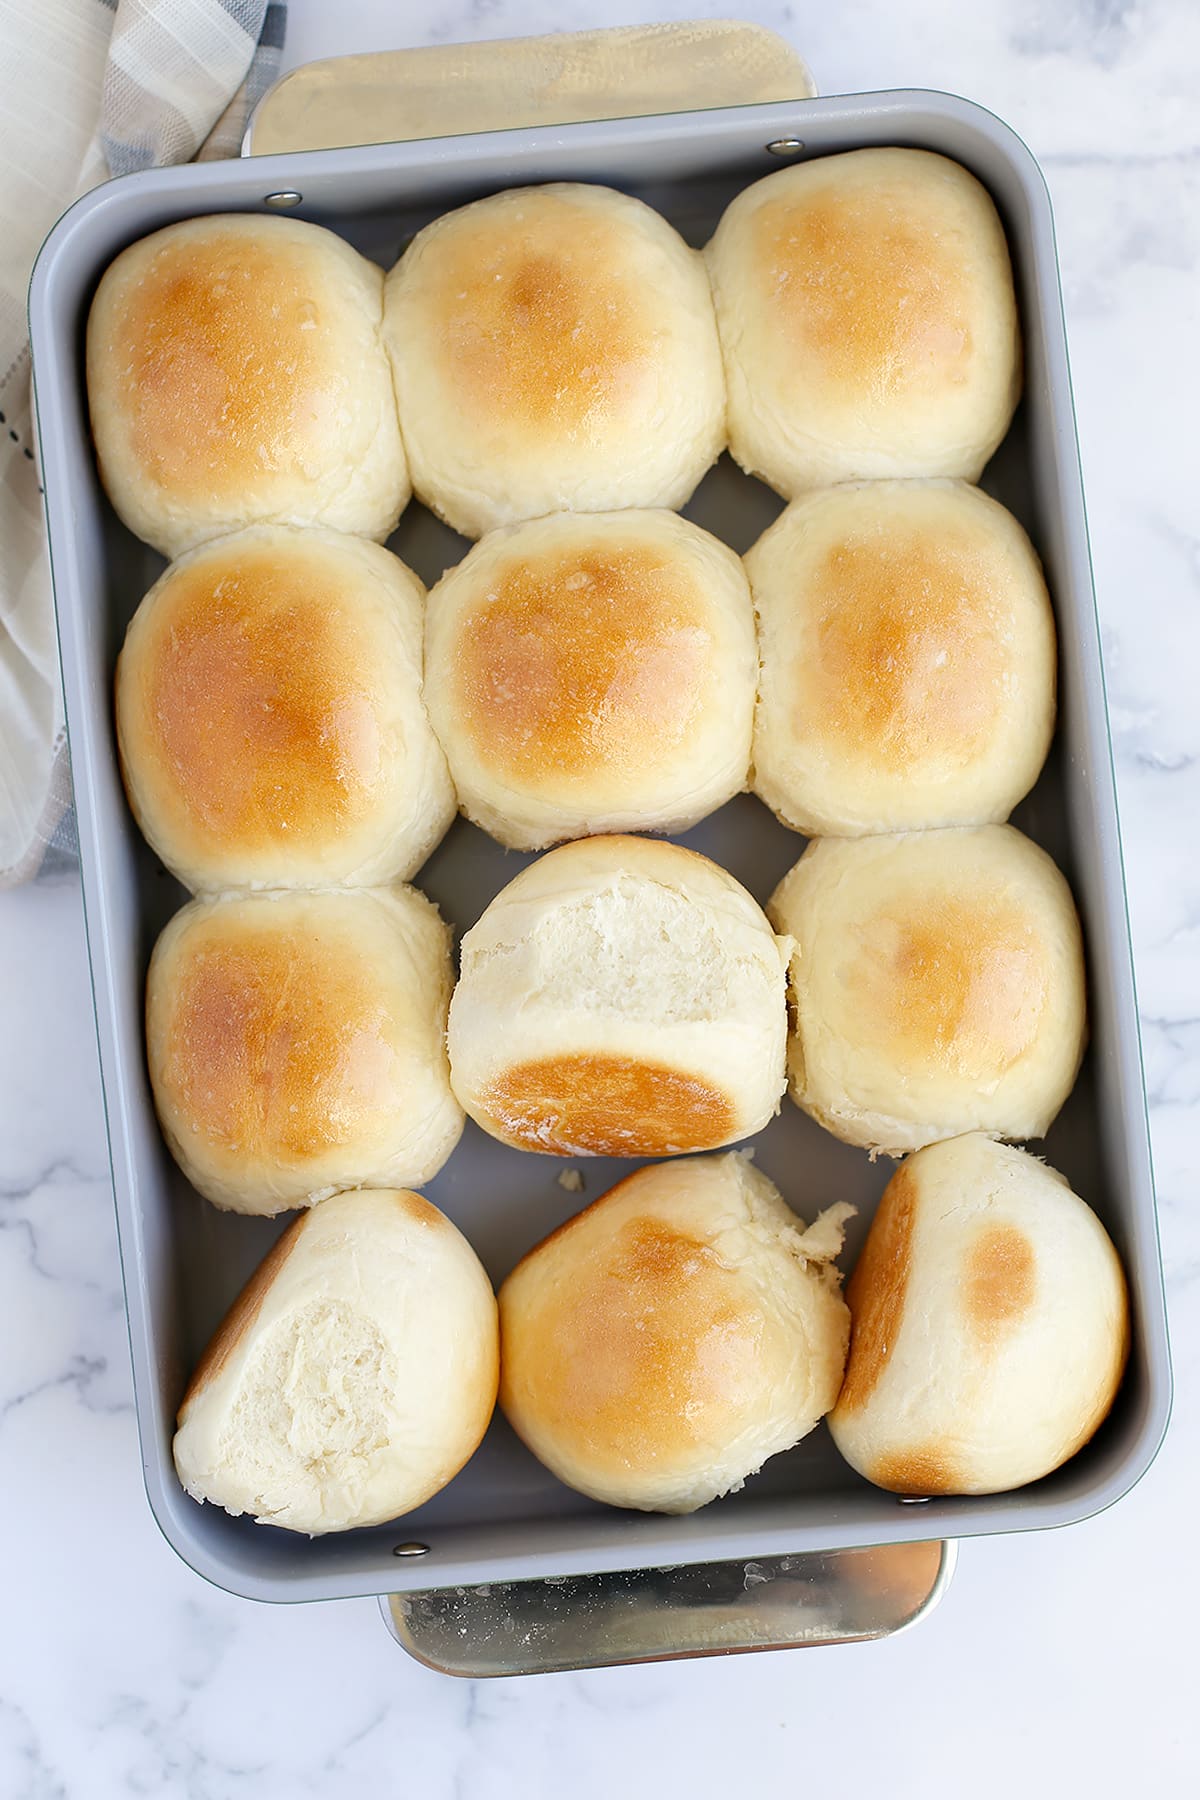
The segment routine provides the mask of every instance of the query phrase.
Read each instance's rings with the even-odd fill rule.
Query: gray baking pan
[[[1170,1378],[1135,1003],[1104,694],[1050,208],[1038,167],[1013,133],[986,112],[949,96],[906,92],[767,105],[191,166],[119,180],[85,198],[58,224],[39,258],[30,295],[38,414],[76,791],[91,961],[146,1483],[155,1518],[181,1557],[208,1578],[246,1597],[301,1600],[770,1557],[1068,1524],[1112,1503],[1149,1467],[1167,1423]],[[1061,726],[1046,773],[1015,819],[1063,864],[1083,914],[1090,962],[1092,1045],[1077,1089],[1042,1149],[1104,1218],[1126,1262],[1134,1304],[1133,1357],[1116,1409],[1091,1446],[1051,1478],[1008,1496],[906,1505],[855,1476],[821,1429],[730,1497],[685,1520],[605,1510],[556,1483],[497,1419],[472,1463],[439,1497],[394,1526],[311,1541],[195,1505],[177,1486],[169,1456],[173,1414],[188,1373],[221,1312],[281,1226],[218,1213],[188,1189],[157,1133],[143,1062],[141,995],[150,945],[183,896],[142,843],[123,802],[109,705],[114,660],[128,617],[162,565],[117,524],[100,491],[90,449],[83,378],[84,318],[99,275],[123,245],[175,219],[225,209],[256,211],[287,201],[388,266],[417,227],[447,207],[504,187],[554,179],[603,181],[644,196],[698,245],[736,190],[774,168],[784,140],[802,157],[885,143],[926,147],[959,159],[990,188],[1010,233],[1028,356],[1025,401],[983,484],[1022,519],[1044,558],[1056,605],[1061,649]],[[583,1196],[563,1190],[558,1161],[502,1148],[469,1126],[460,1148],[427,1192],[468,1234],[497,1282],[535,1241],[633,1165],[585,1162]],[[760,1162],[802,1214],[846,1198],[861,1209],[845,1257],[849,1267],[890,1169],[835,1141],[789,1104],[756,1143]],[[751,798],[740,798],[688,836],[764,898],[803,848]],[[459,822],[417,880],[462,930],[524,862]],[[686,511],[743,551],[779,510],[777,498],[722,459]],[[463,543],[414,506],[391,542],[428,582],[463,553]]]

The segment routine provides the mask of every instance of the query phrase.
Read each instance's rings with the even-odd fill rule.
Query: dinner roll
[[[1085,1039],[1084,961],[1079,923],[1068,885],[1046,853],[1006,824],[860,840],[816,840],[777,888],[767,909],[775,928],[796,940],[789,969],[793,1018],[788,1070],[793,1099],[831,1132],[847,1142],[895,1155],[975,1129],[1016,1140],[1042,1137],[1075,1083]]]
[[[272,216],[225,214],[172,224],[125,249],[99,283],[87,326],[87,378],[92,427],[104,485],[120,518],[140,537],[171,558],[210,537],[259,521],[322,525],[381,539],[391,532],[411,492],[381,333],[382,273],[335,234],[310,224]]]
[[[836,1399],[846,1358],[849,1320],[835,1267],[850,1206],[834,1206],[807,1229],[768,1179],[739,1155],[648,1166],[626,1179],[528,1253],[500,1289],[502,1406],[511,1424],[537,1457],[566,1484],[604,1503],[647,1511],[688,1513],[741,1486],[770,1457],[794,1445],[812,1430]]]
[[[922,150],[875,148],[816,159],[775,172],[742,191],[725,211],[707,254],[726,368],[730,447],[737,462],[789,498],[807,489],[849,479],[945,475],[976,480],[1008,428],[1020,389],[1020,341],[1011,267],[1001,221],[985,188],[958,163]]]
[[[401,1190],[341,1192],[293,1222],[249,1281],[214,1335],[180,1405],[173,1453],[179,1478],[191,1496],[270,1524],[313,1535],[384,1523],[417,1507],[447,1484],[466,1462],[484,1435],[494,1407],[498,1376],[497,1312],[490,1282],[470,1245],[443,1214],[417,1194]]]
[[[448,1040],[454,1093],[473,1119],[504,1143],[557,1155],[661,1155],[720,1146],[758,1131],[777,1110],[785,1082],[785,968],[789,946],[776,940],[759,906],[734,878],[704,857],[673,844],[613,835],[564,845],[525,869],[497,896],[462,940],[460,978],[451,1003]]]
[[[130,804],[142,830],[163,861],[191,890],[374,883],[412,875],[454,818],[455,798],[446,762],[426,716],[421,694],[423,590],[404,564],[374,543],[333,533],[272,525],[252,527],[190,552],[167,570],[134,614],[117,667],[116,710],[119,751]]]
[[[446,751],[464,812],[507,846],[530,850],[589,833],[631,830],[682,832],[746,787],[758,660],[747,580],[736,556],[715,538],[667,510],[588,515],[561,514],[493,532],[433,589],[426,617],[426,694],[431,716]]]
[[[385,326],[414,486],[420,498],[458,531],[475,538],[501,524],[555,512],[683,505],[724,444],[724,380],[709,287],[701,259],[656,212],[633,198],[600,186],[554,184],[504,192],[444,215],[420,231],[386,281]]]
[[[268,1215],[317,1201],[343,1186],[420,1184],[441,1168],[459,1138],[463,1117],[450,1092],[443,1034],[451,981],[449,934],[431,903],[413,889],[397,888],[192,901],[175,915],[158,940],[148,968],[146,1018],[149,1072],[164,1137],[189,1182],[218,1207]]]
[[[792,503],[745,558],[758,615],[762,666],[753,751],[755,790],[785,824],[808,835],[855,835],[1002,820],[1032,787],[1044,762],[1054,728],[1056,652],[1054,622],[1039,561],[1021,527],[1003,507],[966,483],[934,480],[874,483],[825,489]]]
[[[1126,1286],[1119,1260],[1098,1218],[1057,1173],[1023,1151],[974,1133],[921,1150],[904,1163],[889,1183],[846,1292],[853,1320],[849,1366],[830,1425],[837,1446],[853,1467],[880,1487],[915,1495],[998,1493],[1038,1479],[1062,1464],[1089,1440],[1110,1409],[1125,1364],[1129,1334]]]

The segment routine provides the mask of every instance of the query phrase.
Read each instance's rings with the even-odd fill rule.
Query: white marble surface
[[[412,1795],[418,1800],[507,1800],[507,1796],[785,1793],[810,1787],[924,1797],[1196,1792],[1200,1763],[1194,1668],[1200,1584],[1191,1485],[1200,1479],[1200,1220],[1193,1189],[1200,1097],[1200,730],[1194,687],[1200,644],[1200,543],[1195,510],[1200,161],[1194,95],[1200,72],[1200,8],[1185,0],[856,0],[855,6],[760,4],[755,15],[798,43],[826,92],[895,85],[931,85],[970,94],[1012,121],[1044,160],[1056,203],[1116,741],[1175,1352],[1177,1402],[1167,1446],[1143,1484],[1110,1514],[1064,1533],[968,1544],[943,1609],[908,1637],[882,1645],[489,1684],[455,1684],[409,1663],[386,1636],[371,1602],[275,1609],[232,1600],[193,1577],[158,1537],[141,1489],[77,882],[61,875],[0,899],[0,1593],[0,1793],[16,1800],[141,1795],[207,1800]],[[289,63],[348,50],[694,13],[697,5],[484,0],[292,0]]]

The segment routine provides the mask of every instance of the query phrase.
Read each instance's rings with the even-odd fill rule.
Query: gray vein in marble
[[[31,1198],[43,1189],[75,1183],[89,1184],[105,1180],[109,1170],[100,1171],[82,1166],[70,1157],[59,1157],[27,1179],[0,1175],[0,1201],[17,1201]]]
[[[218,1671],[235,1640],[236,1635],[232,1619],[213,1612],[212,1608],[198,1600],[188,1600],[180,1610],[187,1623],[187,1646],[180,1665],[179,1673],[181,1684],[193,1693],[205,1689]]]
[[[393,1716],[393,1706],[390,1700],[380,1703],[371,1713],[364,1723],[336,1745],[322,1761],[320,1773],[326,1776],[336,1775],[346,1772],[346,1759],[350,1752],[376,1734]],[[319,1795],[325,1783],[316,1782],[309,1784],[311,1791]]]
[[[1141,517],[1145,525],[1170,546],[1182,565],[1181,570],[1190,586],[1200,598],[1200,539],[1193,530],[1184,527],[1176,520],[1159,514],[1142,512]]]
[[[268,1772],[271,1764],[265,1760],[246,1764],[232,1763],[207,1753],[193,1741],[186,1730],[190,1701],[184,1697],[175,1707],[159,1710],[139,1695],[118,1694],[104,1727],[125,1726],[132,1731],[143,1754],[142,1762],[129,1764],[126,1783],[132,1792],[153,1797],[163,1794],[171,1777],[181,1780],[186,1800],[230,1800],[232,1783],[254,1782]]]
[[[27,1712],[10,1699],[0,1696],[0,1758],[9,1759],[19,1772],[17,1776],[18,1785],[12,1792],[12,1800],[69,1800],[68,1790],[47,1758],[40,1739]]]
[[[1025,23],[1009,33],[1009,46],[1020,56],[1062,56],[1077,61],[1087,61],[1106,71],[1118,66],[1126,55],[1143,48],[1162,28],[1162,17],[1169,8],[1146,4],[1146,0],[1052,0],[1052,5],[1036,5]]]
[[[25,1241],[26,1261],[29,1268],[41,1278],[52,1281],[59,1279],[58,1275],[41,1261],[37,1236],[32,1222],[27,1218],[19,1216],[14,1218],[0,1217],[0,1234]],[[94,1291],[101,1291],[101,1283],[85,1279],[78,1284]]]
[[[1056,0],[1056,4],[1038,6],[1027,24],[1013,31],[1009,40],[1013,51],[1023,56],[1066,55],[1086,58],[1106,69],[1113,67],[1121,58],[1135,36],[1135,26],[1142,23],[1145,10],[1136,0]]]
[[[1129,150],[1044,151],[1036,158],[1043,168],[1066,170],[1098,168],[1143,174],[1150,168],[1200,163],[1200,144],[1190,144],[1172,149],[1143,151]]]
[[[1171,754],[1152,751],[1124,752],[1125,759],[1135,767],[1148,773],[1163,774],[1178,774],[1192,771],[1200,760],[1196,754],[1190,753]]]
[[[1193,916],[1187,918],[1167,932],[1162,938],[1155,941],[1153,947],[1158,948],[1172,947],[1176,948],[1194,941],[1200,945],[1200,920]]]
[[[0,1426],[13,1413],[35,1401],[46,1393],[71,1388],[80,1403],[90,1412],[106,1416],[132,1412],[132,1398],[115,1401],[95,1401],[91,1394],[94,1384],[109,1372],[107,1357],[77,1353],[72,1356],[68,1367],[64,1372],[39,1382],[27,1389],[8,1396],[0,1402]]]
[[[86,1222],[101,1231],[104,1245],[104,1278],[77,1266],[52,1266],[44,1241],[53,1235],[57,1224],[71,1224],[70,1214],[65,1218],[36,1219],[30,1215],[39,1200],[54,1192],[55,1183],[40,1183],[28,1190],[18,1189],[10,1193],[0,1192],[0,1236],[25,1246],[27,1266],[41,1278],[102,1296],[108,1308],[123,1310],[123,1292],[120,1279],[113,1217],[111,1213],[111,1190],[97,1182],[61,1183],[85,1190],[75,1204],[104,1211],[92,1211]],[[79,1246],[72,1241],[67,1244],[66,1259],[68,1265]]]

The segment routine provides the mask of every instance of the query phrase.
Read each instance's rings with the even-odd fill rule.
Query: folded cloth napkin
[[[37,249],[56,219],[76,198],[105,179],[161,163],[238,153],[248,112],[276,75],[283,43],[286,6],[265,0],[0,0],[0,348],[0,888],[35,874],[49,846],[70,855],[75,839],[52,601],[32,424],[25,294]]]

